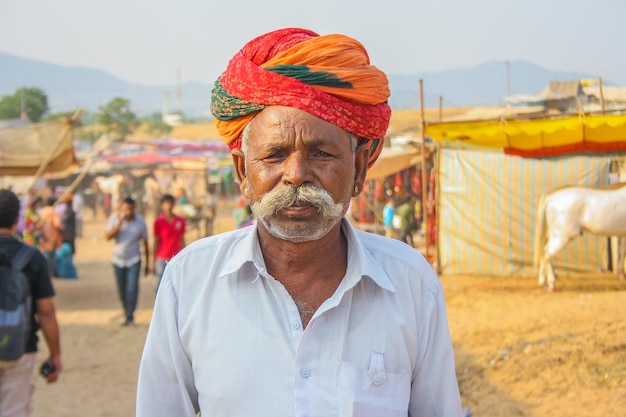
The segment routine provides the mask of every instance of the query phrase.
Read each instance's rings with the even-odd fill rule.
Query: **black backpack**
[[[36,249],[23,244],[16,254],[10,260],[4,253],[0,253],[0,360],[7,361],[13,361],[19,359],[24,353],[30,330],[32,304],[28,277],[24,274],[23,270],[34,254]]]

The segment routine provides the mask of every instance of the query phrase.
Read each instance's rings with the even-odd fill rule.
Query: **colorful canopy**
[[[439,141],[459,141],[471,145],[502,149],[507,154],[533,158],[551,157],[572,154],[599,154],[626,153],[626,114],[617,115],[578,115],[561,118],[525,120],[479,121],[450,122],[426,124],[425,135]]]

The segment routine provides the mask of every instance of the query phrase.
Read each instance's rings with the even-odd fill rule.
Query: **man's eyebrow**
[[[329,147],[329,146],[336,147],[338,140],[330,140],[323,138],[308,138],[303,140],[304,144],[308,147],[318,147],[322,146]],[[261,149],[277,151],[275,150],[282,150],[290,147],[291,145],[289,142],[278,139],[276,140],[267,140],[262,144]]]
[[[316,146],[332,144],[332,142],[323,140],[318,138],[311,138],[313,139],[309,139],[305,140],[305,143],[309,146]]]
[[[280,150],[285,148],[287,146],[283,143],[279,142],[270,142],[272,143],[267,143],[262,146],[262,148],[264,148],[268,150]]]

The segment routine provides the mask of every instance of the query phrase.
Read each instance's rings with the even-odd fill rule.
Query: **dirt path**
[[[599,416],[620,416],[626,414],[626,281],[618,281],[613,275],[559,277],[560,292],[550,293],[539,290],[535,279],[508,278],[442,277],[446,291],[449,319],[457,360],[457,372],[465,405],[471,406],[475,416]]]
[[[446,293],[451,332],[457,356],[457,368],[464,406],[471,407],[473,416],[568,416],[618,416],[626,414],[626,283],[608,275],[559,277],[560,291],[553,293],[541,292],[534,279],[467,277],[442,277]],[[142,277],[136,327],[124,328],[118,324],[122,317],[110,262],[111,244],[103,239],[104,221],[85,222],[85,237],[78,242],[77,264],[80,279],[73,281],[55,279],[57,307],[62,330],[64,372],[58,384],[46,385],[41,378],[36,378],[34,417],[126,417],[134,415],[137,370],[150,318],[154,294],[154,277]],[[215,225],[216,232],[233,228],[232,213],[234,201],[222,204]],[[192,230],[189,240],[197,238]],[[45,346],[39,356],[45,357]]]

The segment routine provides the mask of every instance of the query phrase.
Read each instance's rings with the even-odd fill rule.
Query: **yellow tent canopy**
[[[476,121],[428,123],[425,128],[425,135],[439,141],[460,141],[471,145],[502,149],[508,154],[526,157],[546,157],[577,153],[589,153],[594,154],[626,152],[626,114],[617,115],[578,115],[561,118],[524,120]]]
[[[71,171],[79,166],[75,154],[72,135],[72,120],[66,119],[64,120],[44,122],[30,125],[10,128],[0,129],[0,175],[21,176],[30,176],[38,174],[59,174]]]

